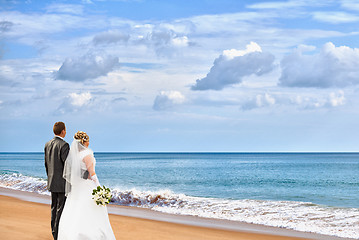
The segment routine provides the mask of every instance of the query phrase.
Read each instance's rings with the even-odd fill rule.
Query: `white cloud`
[[[137,39],[139,39],[138,43],[147,45],[149,47],[153,48],[157,54],[157,55],[164,56],[172,55],[176,49],[176,48],[180,48],[189,46],[189,41],[187,36],[182,36],[171,30],[163,29],[157,30],[156,28],[155,30],[148,32],[143,35],[144,36]]]
[[[47,62],[36,59],[21,59],[17,60],[11,59],[7,60],[1,60],[0,67],[0,85],[6,86],[10,88],[23,89],[35,89],[37,90],[44,86],[44,82],[47,79],[51,79],[52,77],[51,71],[53,70],[53,64],[49,58]],[[46,87],[54,88],[59,87],[53,83],[51,85]]]
[[[345,99],[346,101],[344,94],[344,92],[342,91],[340,91],[337,93],[334,92],[330,93],[329,100],[328,102],[330,106],[335,107],[340,106],[345,104]]]
[[[336,4],[336,0],[315,0],[317,1],[309,0],[289,0],[285,1],[281,0],[283,1],[264,1],[257,3],[246,5],[247,8],[252,9],[268,11],[271,10],[276,10],[281,11],[286,10],[298,10],[298,13],[303,14],[303,11],[304,13],[306,6],[307,8],[320,7],[324,7],[331,6]],[[285,12],[281,12],[281,15],[286,14]],[[357,1],[355,0],[347,0],[350,1]],[[291,14],[295,12],[291,11]],[[343,1],[347,1],[345,0],[340,0]]]
[[[188,37],[186,36],[182,36],[184,37],[176,37],[172,39],[172,42],[173,46],[180,47],[185,47],[189,45]]]
[[[237,50],[233,49],[229,50],[225,50],[222,55],[215,59],[214,64],[210,71],[205,78],[200,79],[196,80],[196,84],[192,86],[191,90],[220,90],[227,86],[242,82],[241,81],[244,76],[248,76],[253,74],[260,75],[270,72],[273,68],[274,56],[269,53],[263,53],[259,45],[253,42],[247,45],[245,50]]]
[[[274,106],[272,105],[276,104],[276,100],[274,97],[267,93],[263,94],[258,94],[253,98],[246,101],[241,104],[241,109],[244,110],[249,110],[257,108],[267,107]]]
[[[186,100],[185,96],[180,92],[178,91],[161,91],[159,95],[157,95],[154,102],[153,107],[154,110],[165,110],[173,108],[176,105],[184,103]]]
[[[71,93],[69,94],[70,102],[73,106],[77,107],[81,107],[88,104],[92,98],[92,96],[90,92],[86,92],[84,93],[79,94],[75,93]]]
[[[282,9],[287,8],[300,7],[304,6],[308,4],[306,1],[301,0],[296,0],[294,1],[287,1],[267,2],[257,3],[245,6],[248,8],[257,9]]]
[[[117,27],[118,28],[99,33],[94,36],[92,40],[95,46],[101,44],[101,47],[107,47],[111,48],[110,44],[126,45],[124,46],[140,49],[144,46],[154,51],[159,56],[171,56],[179,52],[184,48],[193,45],[186,34],[189,30],[185,25],[189,25],[188,21],[182,24],[178,22],[174,23],[137,24],[136,22],[127,21],[123,21],[118,24],[123,26]]]
[[[349,9],[347,10],[352,10],[359,11],[359,1],[355,0],[341,0],[341,7],[344,8]]]
[[[326,11],[328,12],[315,12],[313,13],[313,17],[314,19],[322,22],[326,22],[334,24],[347,23],[354,22],[358,22],[359,20],[359,16],[345,12],[332,12]]]
[[[77,15],[65,14],[56,14],[58,13],[50,14],[26,14],[13,11],[14,12],[1,12],[2,18],[6,22],[11,23],[11,31],[6,32],[6,36],[12,37],[17,41],[21,40],[29,42],[28,41],[33,38],[39,40],[46,34],[58,33],[64,31],[73,29],[88,28],[96,28],[96,25],[91,21],[86,21],[86,19],[82,17]]]
[[[257,23],[262,23],[264,19],[270,19],[276,16],[271,13],[261,13],[252,11],[250,12],[242,12],[226,14],[205,15],[195,16],[187,19],[196,27],[194,29],[196,34],[208,34],[212,34],[208,37],[206,39],[227,37],[233,34],[236,36],[236,40],[238,43],[238,36],[245,32],[250,31],[252,35],[256,33],[256,31],[253,31],[254,26],[256,29],[261,29],[262,25]],[[216,32],[219,35],[215,35]],[[198,35],[201,37],[204,35]],[[245,35],[241,36],[245,38]],[[218,45],[218,42],[215,43]],[[223,36],[223,32],[225,35]]]
[[[88,108],[94,99],[90,92],[85,92],[81,93],[69,93],[62,103],[56,111],[56,114],[62,114],[70,112],[75,112],[85,110]]]
[[[105,76],[119,66],[119,62],[118,57],[108,56],[98,56],[89,54],[76,59],[67,58],[62,65],[59,70],[55,72],[56,79],[66,80],[78,82],[83,81],[87,79],[94,79],[101,76]]]
[[[47,12],[54,13],[63,13],[81,15],[83,12],[83,8],[85,8],[81,5],[71,4],[59,4],[55,3],[57,4],[52,4],[46,7]]]
[[[183,20],[177,20],[170,22],[163,22],[159,24],[160,29],[164,29],[172,31],[177,33],[178,34],[184,35],[195,32],[196,28],[196,26],[191,20],[185,19],[181,19]]]
[[[339,90],[341,91],[328,93],[318,94],[302,94],[298,93],[293,96],[282,96],[280,100],[282,104],[290,106],[294,106],[298,108],[303,110],[312,109],[317,109],[334,108],[339,107],[345,105],[346,101],[346,99],[343,91]]]
[[[14,24],[13,22],[7,21],[0,21],[0,33],[5,32],[6,32],[10,31]]]
[[[108,44],[122,42],[128,42],[129,38],[130,38],[129,34],[116,30],[111,30],[109,31],[97,34],[93,39],[93,41],[95,45],[100,44]]]
[[[335,44],[329,42],[324,45],[319,53],[310,55],[305,55],[298,49],[291,54],[283,58],[281,62],[282,73],[279,82],[280,85],[290,87],[315,87],[319,88],[342,87],[359,84],[359,70],[358,66],[359,60],[359,49],[345,46],[335,47]]]
[[[228,59],[226,60],[231,60],[236,57],[243,56],[249,53],[256,52],[262,52],[262,50],[260,46],[257,43],[253,42],[249,42],[251,43],[247,45],[245,50],[238,50],[234,49],[228,50],[224,50],[222,55],[226,57]]]
[[[292,103],[296,106],[301,109],[311,109],[330,108],[334,108],[339,107],[345,105],[346,101],[346,99],[343,91],[340,91],[336,92],[332,92],[328,94],[321,96],[305,96],[297,95],[296,97],[296,101],[292,101]]]
[[[310,52],[315,50],[316,48],[315,46],[300,44],[296,49],[297,51],[302,52]]]
[[[240,109],[244,111],[252,110],[260,108],[270,108],[275,106],[276,108],[283,107],[281,108],[292,109],[306,110],[317,109],[323,109],[334,108],[342,106],[346,104],[346,99],[343,91],[339,90],[341,91],[327,93],[326,91],[319,93],[308,92],[298,93],[285,93],[281,92],[265,93],[257,93],[252,96],[248,95],[243,99],[239,102]]]

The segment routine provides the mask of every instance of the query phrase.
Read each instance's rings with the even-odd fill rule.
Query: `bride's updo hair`
[[[89,140],[89,136],[85,133],[87,132],[79,131],[75,134],[74,139],[75,137],[75,139],[80,141],[82,145],[83,144],[85,143],[83,142],[88,142]]]

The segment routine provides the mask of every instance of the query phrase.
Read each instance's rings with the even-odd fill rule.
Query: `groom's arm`
[[[64,143],[66,144],[61,148],[60,152],[61,150],[61,159],[63,163],[66,161],[69,151],[69,145],[68,143]]]
[[[47,154],[46,147],[45,145],[44,151],[44,155],[45,165],[46,173],[48,176],[48,172],[47,159]]]

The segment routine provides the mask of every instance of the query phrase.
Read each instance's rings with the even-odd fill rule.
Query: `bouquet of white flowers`
[[[112,196],[110,189],[105,187],[106,186],[100,187],[102,186],[98,186],[98,187],[94,189],[92,193],[93,197],[92,199],[94,199],[97,205],[104,205],[108,204],[111,200]]]

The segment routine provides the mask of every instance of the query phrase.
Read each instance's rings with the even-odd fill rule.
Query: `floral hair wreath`
[[[83,144],[85,143],[83,142],[88,142],[89,140],[89,136],[85,133],[87,132],[79,131],[75,134],[74,139],[75,139],[79,141]]]

